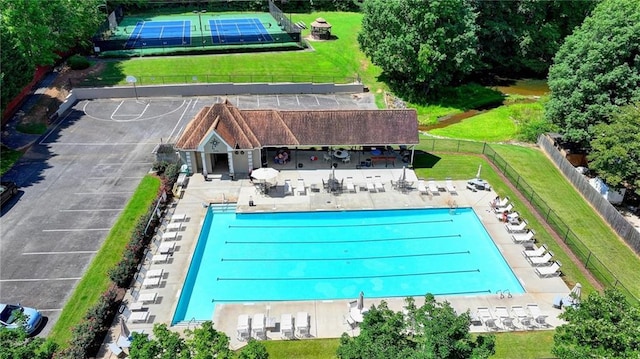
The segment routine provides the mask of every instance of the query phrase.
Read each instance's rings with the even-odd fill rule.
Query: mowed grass
[[[102,246],[92,261],[64,307],[59,318],[49,334],[49,338],[65,348],[71,336],[71,329],[82,321],[88,309],[95,304],[104,291],[108,289],[111,281],[107,273],[121,259],[124,248],[129,241],[139,218],[147,212],[157,196],[161,182],[158,177],[147,175],[143,179],[123,211],[112,228]]]
[[[337,358],[336,351],[340,344],[339,339],[314,339],[310,340],[303,340],[287,341],[271,340],[262,342],[265,346],[269,355],[269,359],[288,359],[292,358],[301,359],[332,359]]]
[[[611,270],[623,284],[636,298],[640,298],[640,282],[636,279],[640,269],[640,261],[637,256],[613,231],[574,188],[542,151],[524,147],[508,145],[491,145],[526,181],[534,190],[564,221],[593,254]]]
[[[22,152],[13,150],[8,148],[4,146],[0,146],[0,175],[3,175],[10,170],[14,163],[22,156]]]

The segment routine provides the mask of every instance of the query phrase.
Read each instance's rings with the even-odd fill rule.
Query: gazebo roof
[[[315,21],[311,23],[311,26],[317,28],[331,28],[331,24],[327,22],[324,18],[320,17],[315,20]]]

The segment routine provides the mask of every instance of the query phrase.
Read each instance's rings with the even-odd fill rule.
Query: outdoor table
[[[344,150],[337,150],[333,152],[333,156],[339,159],[343,159],[348,157],[349,155],[348,151]]]

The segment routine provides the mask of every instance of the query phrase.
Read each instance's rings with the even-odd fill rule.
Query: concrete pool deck
[[[163,273],[158,285],[141,289],[142,279],[138,280],[132,291],[128,292],[125,299],[130,304],[141,293],[158,293],[155,303],[144,305],[149,315],[146,321],[139,323],[125,323],[129,330],[150,333],[155,323],[171,323],[206,212],[207,204],[235,204],[237,212],[263,212],[413,208],[433,208],[472,207],[527,293],[503,297],[499,294],[476,296],[436,296],[437,301],[448,301],[459,314],[469,309],[473,315],[477,307],[487,307],[491,310],[498,306],[537,304],[547,319],[550,329],[563,323],[557,316],[562,311],[552,307],[554,297],[567,295],[570,290],[560,277],[539,278],[532,267],[522,255],[523,246],[512,241],[510,235],[489,207],[489,203],[497,194],[492,191],[470,191],[464,181],[454,181],[458,194],[442,192],[437,195],[422,195],[415,189],[405,192],[392,189],[391,182],[399,178],[403,170],[396,168],[380,169],[355,169],[335,170],[336,178],[352,177],[357,193],[331,194],[322,189],[322,181],[329,178],[331,170],[282,170],[277,179],[278,186],[268,195],[260,194],[248,179],[236,180],[212,176],[207,179],[199,173],[191,176],[183,196],[172,206],[167,217],[174,213],[186,214],[173,253],[165,263],[151,263],[151,256],[144,264],[145,270],[162,269]],[[357,336],[358,330],[347,323],[349,302],[358,298],[346,300],[217,304],[212,318],[215,328],[228,334],[233,349],[243,346],[246,342],[238,340],[236,330],[239,315],[265,314],[268,320],[266,336],[269,340],[280,339],[280,318],[282,314],[291,314],[294,318],[299,311],[308,312],[310,320],[309,338],[338,338],[344,332]],[[284,181],[289,179],[295,188],[300,177],[308,188],[313,184],[320,188],[319,192],[307,190],[305,195],[297,194],[284,196]],[[365,294],[363,306],[377,305],[384,299],[395,312],[403,310],[404,298],[369,298]],[[106,344],[117,341],[121,328],[114,324],[98,357],[116,357],[106,348]],[[386,192],[372,193],[365,191],[367,178],[380,176]],[[178,331],[195,327],[198,323],[185,318],[186,323],[171,327]],[[486,328],[481,325],[471,325],[471,332],[486,332]],[[414,171],[406,170],[408,181],[417,181]],[[423,297],[415,297],[417,307],[424,302]],[[249,206],[249,201],[253,201],[254,206]],[[443,185],[445,181],[435,181]]]

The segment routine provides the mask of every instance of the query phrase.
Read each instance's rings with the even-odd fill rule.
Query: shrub
[[[67,61],[68,66],[72,69],[75,70],[82,70],[87,68],[91,65],[89,61],[84,57],[79,55],[72,55]]]

